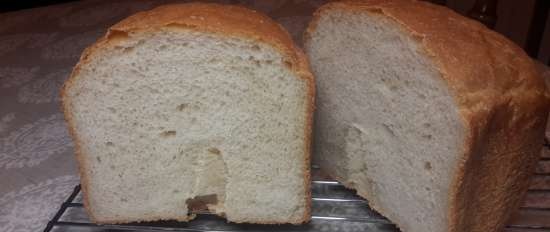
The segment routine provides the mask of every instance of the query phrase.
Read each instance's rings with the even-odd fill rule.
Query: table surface
[[[166,0],[118,1],[107,1],[89,0],[53,6],[0,14],[0,231],[41,231],[57,209],[59,205],[78,183],[77,166],[74,159],[72,142],[69,138],[60,108],[59,89],[78,59],[82,50],[102,35],[109,26],[135,12],[152,8],[158,5],[179,1]],[[311,13],[324,1],[289,0],[285,1],[264,1],[229,0],[220,2],[245,4],[250,7],[267,13],[289,30],[293,38],[300,44],[302,32],[309,21]],[[532,188],[542,190],[530,193],[525,200],[523,207],[510,221],[514,224],[535,224],[550,228],[550,210],[539,210],[543,208],[550,209],[550,152],[547,148],[533,178]],[[550,82],[550,71],[547,66],[539,65],[540,69]],[[550,137],[550,129],[547,129],[547,137]],[[511,231],[530,231],[520,229]]]

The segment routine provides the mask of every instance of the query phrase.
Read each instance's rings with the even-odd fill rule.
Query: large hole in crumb
[[[193,198],[187,199],[186,202],[188,209],[188,213],[193,213],[199,211],[207,211],[208,209],[208,205],[214,205],[218,203],[218,199],[216,194],[212,194],[208,195],[200,195]]]

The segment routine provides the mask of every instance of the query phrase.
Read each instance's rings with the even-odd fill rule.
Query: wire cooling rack
[[[59,210],[48,224],[44,231],[89,231],[93,232],[100,231],[110,232],[123,231],[184,231],[188,232],[241,231],[350,231],[383,232],[395,232],[399,231],[395,225],[369,207],[367,201],[357,196],[354,191],[346,189],[338,182],[320,178],[318,167],[313,167],[313,176],[318,178],[312,182],[312,218],[310,223],[298,226],[290,225],[260,225],[228,223],[222,218],[207,212],[197,212],[197,218],[189,222],[181,222],[169,221],[149,223],[134,223],[118,225],[99,225],[91,223],[83,207],[80,186],[76,186],[66,201],[61,205]],[[550,232],[550,146],[546,140],[544,155],[539,164],[526,200],[521,208],[512,218],[503,232]]]

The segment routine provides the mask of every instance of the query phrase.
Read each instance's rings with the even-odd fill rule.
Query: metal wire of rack
[[[61,204],[60,208],[52,219],[48,223],[43,232],[60,231],[173,231],[198,232],[231,231],[361,231],[384,232],[398,232],[397,227],[384,217],[369,208],[367,201],[357,196],[354,192],[343,187],[340,183],[330,180],[313,180],[312,185],[312,219],[310,223],[298,226],[288,225],[260,225],[227,223],[224,219],[206,212],[197,212],[197,218],[189,222],[180,222],[170,221],[146,223],[134,223],[118,225],[99,225],[90,222],[83,208],[81,198],[80,185],[76,186],[66,201]],[[509,223],[503,231],[507,232],[550,232],[550,208],[525,205],[520,208],[518,214]],[[550,200],[550,185],[542,189],[530,189],[528,194],[543,195]],[[550,178],[550,173],[536,173],[536,175]],[[540,162],[550,162],[550,157],[543,157]],[[550,146],[546,140],[545,149],[550,150]],[[318,171],[318,167],[313,167],[314,172]]]

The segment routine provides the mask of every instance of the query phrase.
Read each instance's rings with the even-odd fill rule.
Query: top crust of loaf
[[[224,36],[241,38],[271,45],[285,57],[285,63],[295,74],[307,82],[307,107],[305,132],[305,152],[304,156],[305,168],[304,184],[307,206],[302,219],[288,223],[299,224],[310,220],[311,197],[310,180],[310,162],[312,123],[315,91],[314,78],[311,72],[305,55],[293,42],[291,37],[285,29],[270,18],[254,10],[236,6],[206,3],[186,3],[160,6],[151,10],[137,13],[112,26],[102,38],[84,50],[79,61],[73,70],[69,79],[65,82],[61,92],[64,113],[70,133],[75,143],[75,151],[79,165],[83,193],[87,192],[88,177],[83,169],[87,165],[81,165],[86,162],[80,148],[80,142],[75,130],[75,126],[71,113],[71,105],[70,100],[65,93],[79,76],[80,67],[89,63],[93,56],[101,56],[102,50],[106,50],[130,38],[132,33],[153,33],[161,28],[175,31],[182,30],[192,30]],[[95,221],[86,194],[84,194],[84,202],[91,220]],[[253,223],[268,224],[273,224],[276,222],[264,221],[253,222]],[[127,223],[130,221],[113,221],[109,223]],[[178,221],[186,221],[191,218],[179,218]],[[161,220],[165,218],[152,218],[149,220]]]
[[[501,35],[488,29],[478,22],[465,18],[449,9],[424,2],[412,0],[367,0],[365,1],[353,1],[331,2],[317,10],[304,36],[306,44],[315,30],[321,16],[330,12],[369,13],[386,16],[402,26],[402,30],[418,41],[426,55],[432,59],[454,98],[467,131],[463,149],[463,156],[457,169],[450,195],[449,231],[488,232],[504,226],[505,221],[519,204],[528,186],[528,180],[542,148],[543,136],[550,104],[550,96],[546,91],[544,82],[537,72],[533,62],[521,49]],[[378,206],[372,206],[383,213],[384,209]]]

